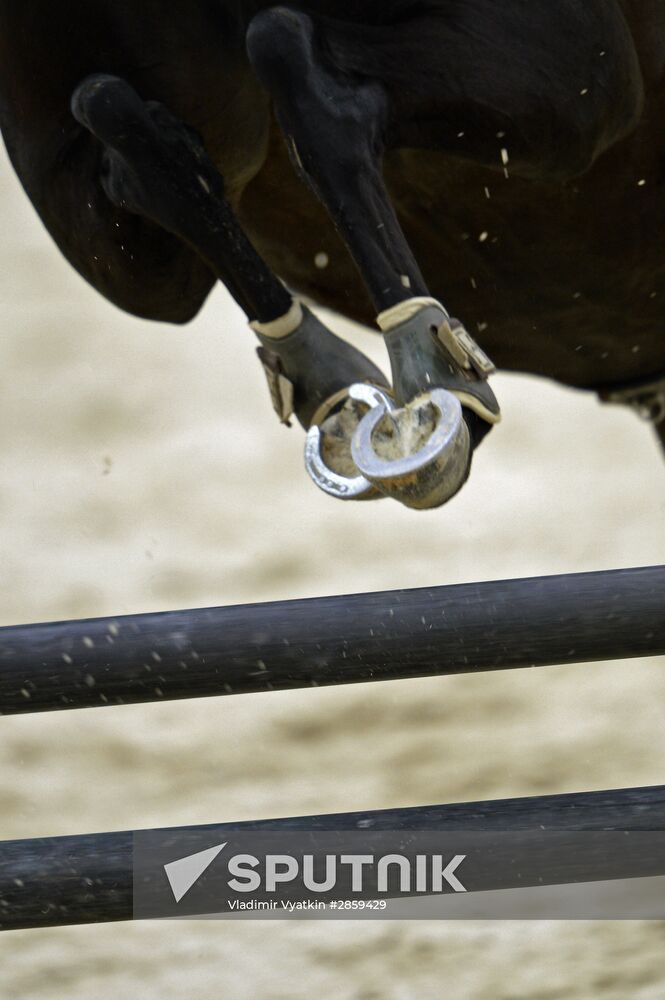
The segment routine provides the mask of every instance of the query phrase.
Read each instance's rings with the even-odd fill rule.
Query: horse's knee
[[[295,13],[290,7],[275,5],[257,13],[252,19],[249,25],[246,36],[246,45],[249,58],[253,65],[264,64],[272,58],[280,61],[280,46],[276,39],[294,31],[300,32],[300,24]]]
[[[547,5],[538,4],[535,14],[531,45],[529,37],[523,38],[521,52],[514,50],[515,60],[496,75],[494,101],[500,98],[502,77],[506,82],[505,107],[515,139],[514,167],[520,168],[520,156],[524,173],[563,179],[584,173],[602,153],[628,134],[637,126],[643,112],[644,86],[640,65],[631,34],[618,5],[612,0],[573,0],[554,6],[547,1]]]
[[[298,134],[296,167],[307,175],[312,170],[317,174],[324,173],[336,183],[344,185],[378,160],[383,148],[383,140],[388,111],[387,97],[379,81],[349,76],[335,59],[328,45],[332,28],[327,20],[281,6],[267,9],[254,17],[247,32],[247,50],[252,65],[260,81],[273,96],[282,128],[294,139]]]
[[[533,72],[524,76],[521,88],[515,91],[513,110],[508,127],[515,135],[514,156],[508,153],[525,175],[533,174],[553,179],[564,179],[578,176],[590,168],[599,156],[633,131],[642,117],[644,102],[644,84],[636,52],[627,30],[619,39],[610,27],[605,41],[592,46],[589,42],[572,53],[562,44],[555,53],[550,73]]]
[[[118,308],[140,319],[177,325],[186,325],[198,315],[215,281],[202,263],[195,262],[193,266],[179,267],[160,277],[144,272],[133,276],[126,272],[113,281],[104,280],[84,273],[81,268],[77,268],[82,275],[97,291]]]
[[[453,5],[444,0],[434,0],[425,13],[388,27],[331,24],[326,37],[326,49],[339,69],[357,77],[381,82],[390,103],[389,142],[393,146],[436,148],[527,176],[567,177],[582,173],[604,151],[635,128],[643,111],[644,89],[640,65],[631,34],[617,0],[530,0],[529,5],[513,0],[461,0]]]
[[[48,204],[36,204],[38,211],[65,258],[92,287],[118,308],[139,318],[180,325],[190,322],[199,312],[216,280],[208,266],[185,244],[176,237],[144,219],[116,209],[100,190],[90,190],[75,201],[56,188]]]
[[[72,132],[55,157],[49,145],[29,135],[22,136],[20,142],[7,142],[10,157],[28,195],[47,230],[66,259],[87,282],[118,308],[140,318],[182,325],[192,320],[199,311],[215,282],[215,277],[202,259],[184,242],[151,222],[115,206],[106,196],[100,184],[102,148],[84,131]]]

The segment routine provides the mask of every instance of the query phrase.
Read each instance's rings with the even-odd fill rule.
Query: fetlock
[[[287,423],[293,413],[304,428],[321,423],[337,405],[341,407],[347,397],[348,388],[355,383],[366,382],[387,387],[387,381],[380,370],[362,353],[329,331],[307,307],[296,302],[283,322],[295,324],[291,331],[280,336],[273,335],[281,320],[271,324],[251,323],[262,346],[258,350],[268,381],[274,408],[282,422]]]
[[[495,370],[493,364],[458,320],[450,318],[442,306],[433,299],[408,300],[380,315],[379,324],[384,331],[384,338],[391,362],[394,393],[396,403],[404,405],[437,388],[446,389],[458,398],[462,406],[474,438],[482,436],[501,419],[499,404],[487,380]]]

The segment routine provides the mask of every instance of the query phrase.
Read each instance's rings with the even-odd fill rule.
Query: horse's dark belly
[[[493,171],[459,162],[444,154],[403,150],[390,155],[385,171],[407,236],[421,264],[429,287],[477,336],[499,367],[547,376],[570,385],[588,387],[619,383],[665,371],[665,338],[661,328],[665,294],[665,255],[662,239],[665,223],[665,199],[649,141],[638,137],[611,150],[587,176],[566,184],[547,184],[523,180]],[[374,318],[353,266],[320,206],[299,187],[278,141],[273,141],[267,166],[245,193],[242,219],[275,269],[298,289],[350,317],[371,323]],[[317,268],[315,258],[322,251],[331,259],[328,268]]]

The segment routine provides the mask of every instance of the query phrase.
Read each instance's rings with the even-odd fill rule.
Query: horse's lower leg
[[[389,115],[388,95],[378,82],[344,76],[324,52],[325,37],[317,36],[314,23],[308,15],[277,7],[257,16],[249,27],[248,44],[249,56],[263,84],[270,90],[297,169],[327,207],[356,262],[377,310],[391,360],[395,398],[400,405],[419,400],[422,405],[405,415],[397,448],[408,489],[393,485],[395,463],[377,463],[371,445],[374,430],[381,424],[380,414],[374,414],[372,432],[366,435],[375,480],[388,492],[413,506],[439,505],[457,491],[468,475],[472,449],[499,418],[498,406],[486,380],[492,366],[455,321],[451,322],[442,305],[430,299],[422,274],[401,229],[383,181],[381,164]],[[432,491],[431,455],[427,457],[426,484],[412,482],[419,460],[405,467],[405,437],[412,437],[413,426],[433,425],[451,423],[442,450],[455,458],[434,475],[441,480]],[[452,404],[436,413],[441,396],[430,395],[436,387],[452,391],[462,405],[456,413]],[[390,416],[389,425],[397,429],[395,414]]]
[[[104,169],[101,181],[111,202],[131,212],[144,216],[187,243],[204,260],[242,308],[263,346],[262,359],[268,375],[275,407],[285,423],[293,411],[304,426],[321,421],[344,402],[345,389],[361,381],[386,384],[382,374],[366,357],[326,329],[304,306],[295,301],[251,245],[226,200],[222,178],[206,154],[200,138],[159,104],[143,102],[127,83],[114,77],[94,76],[81,83],[71,103],[74,115],[105,147]]]

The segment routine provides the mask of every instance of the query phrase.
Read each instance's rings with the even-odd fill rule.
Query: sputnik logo
[[[176,902],[180,901],[210,866],[228,843],[228,841],[221,844],[164,865],[164,869]]]

